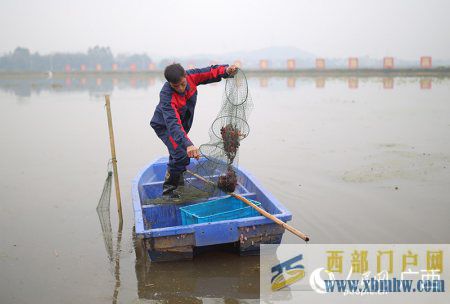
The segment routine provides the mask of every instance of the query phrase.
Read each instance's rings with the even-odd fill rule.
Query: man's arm
[[[230,67],[227,65],[214,65],[209,67],[198,69],[192,69],[187,71],[187,73],[193,80],[196,85],[206,84],[210,83],[219,82],[222,78],[226,78],[230,76],[227,72],[227,69]]]
[[[180,116],[175,106],[175,102],[173,94],[165,92],[161,92],[160,95],[161,104],[162,108],[163,116],[165,122],[169,133],[177,144],[185,147],[186,148],[193,145],[191,141],[187,135],[181,122]]]

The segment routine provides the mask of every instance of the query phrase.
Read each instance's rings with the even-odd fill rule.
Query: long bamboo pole
[[[105,94],[105,98],[106,106],[109,131],[110,144],[112,159],[113,171],[114,175],[115,189],[117,204],[118,213],[120,222],[124,221],[123,220],[122,212],[121,199],[119,183],[117,166],[117,162],[115,148],[114,135],[113,130],[111,110],[110,103],[110,96]]]
[[[257,206],[247,199],[235,193],[227,193],[230,195],[240,200],[250,206],[256,210],[262,215],[270,219],[287,230],[294,234],[302,239],[307,242],[309,241],[309,237],[307,235],[300,231],[287,224],[263,209]],[[195,173],[189,170],[187,170],[188,173],[201,180],[207,183],[215,185],[214,184],[214,183]]]

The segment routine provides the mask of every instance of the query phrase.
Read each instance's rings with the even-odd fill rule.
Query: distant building
[[[296,63],[295,59],[288,59],[287,62],[287,69],[290,70],[295,70],[296,68]]]
[[[71,72],[71,68],[70,64],[66,64],[65,67],[65,72]]]
[[[316,67],[316,69],[322,70],[320,69],[325,69],[326,65],[325,64],[325,59],[321,58],[317,58],[315,63]]]
[[[156,67],[155,63],[149,63],[148,66],[148,70],[153,71],[157,68]]]
[[[135,63],[131,63],[129,68],[131,72],[136,72],[137,70],[137,65]]]
[[[420,67],[423,68],[428,69],[432,68],[432,57],[428,56],[422,56],[420,59]]]
[[[259,65],[260,69],[264,70],[268,68],[268,60],[264,59],[262,60],[260,60],[260,64]]]
[[[118,65],[119,64],[116,63],[112,64],[112,69],[113,71],[117,71],[118,69]]]
[[[359,67],[359,62],[358,58],[354,57],[350,57],[348,60],[348,68],[351,69],[358,69]]]
[[[102,68],[101,64],[96,64],[95,69],[98,73],[100,70],[101,72]]]
[[[394,67],[394,58],[392,57],[385,57],[383,60],[383,68],[386,69],[393,69]]]

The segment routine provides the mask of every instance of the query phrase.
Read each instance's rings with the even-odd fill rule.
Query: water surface
[[[186,303],[236,303],[235,299],[258,299],[259,261],[257,257],[240,257],[228,252],[202,253],[192,262],[150,264],[133,238],[133,216],[130,192],[132,178],[148,163],[167,152],[148,124],[157,103],[162,80],[157,77],[138,76],[124,77],[101,76],[77,77],[61,78],[9,78],[0,80],[0,303],[109,303],[116,299],[122,303],[144,303],[153,300]],[[292,225],[309,234],[313,243],[449,243],[450,151],[450,78],[300,78],[267,77],[249,79],[254,108],[249,123],[252,131],[240,146],[239,164],[247,169],[293,213]],[[107,173],[107,164],[110,157],[108,134],[103,96],[106,92],[111,96],[124,219],[122,233],[118,233],[114,194],[111,203],[114,259],[109,260],[96,208]],[[224,83],[200,87],[196,116],[190,137],[197,145],[209,141],[208,130],[221,104]],[[300,241],[286,232],[283,242],[289,243]]]

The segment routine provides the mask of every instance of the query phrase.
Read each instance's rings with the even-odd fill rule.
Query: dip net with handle
[[[248,88],[247,78],[242,70],[238,69],[237,74],[232,77],[227,78],[220,111],[210,127],[209,134],[210,139],[208,143],[202,144],[199,148],[201,155],[205,158],[194,164],[189,170],[209,181],[207,182],[192,175],[186,175],[186,181],[191,185],[202,191],[207,193],[211,196],[217,196],[221,191],[226,192],[233,192],[238,184],[238,177],[236,173],[236,169],[238,165],[238,154],[241,141],[249,135],[250,128],[248,122],[249,115],[253,107],[252,100]]]

